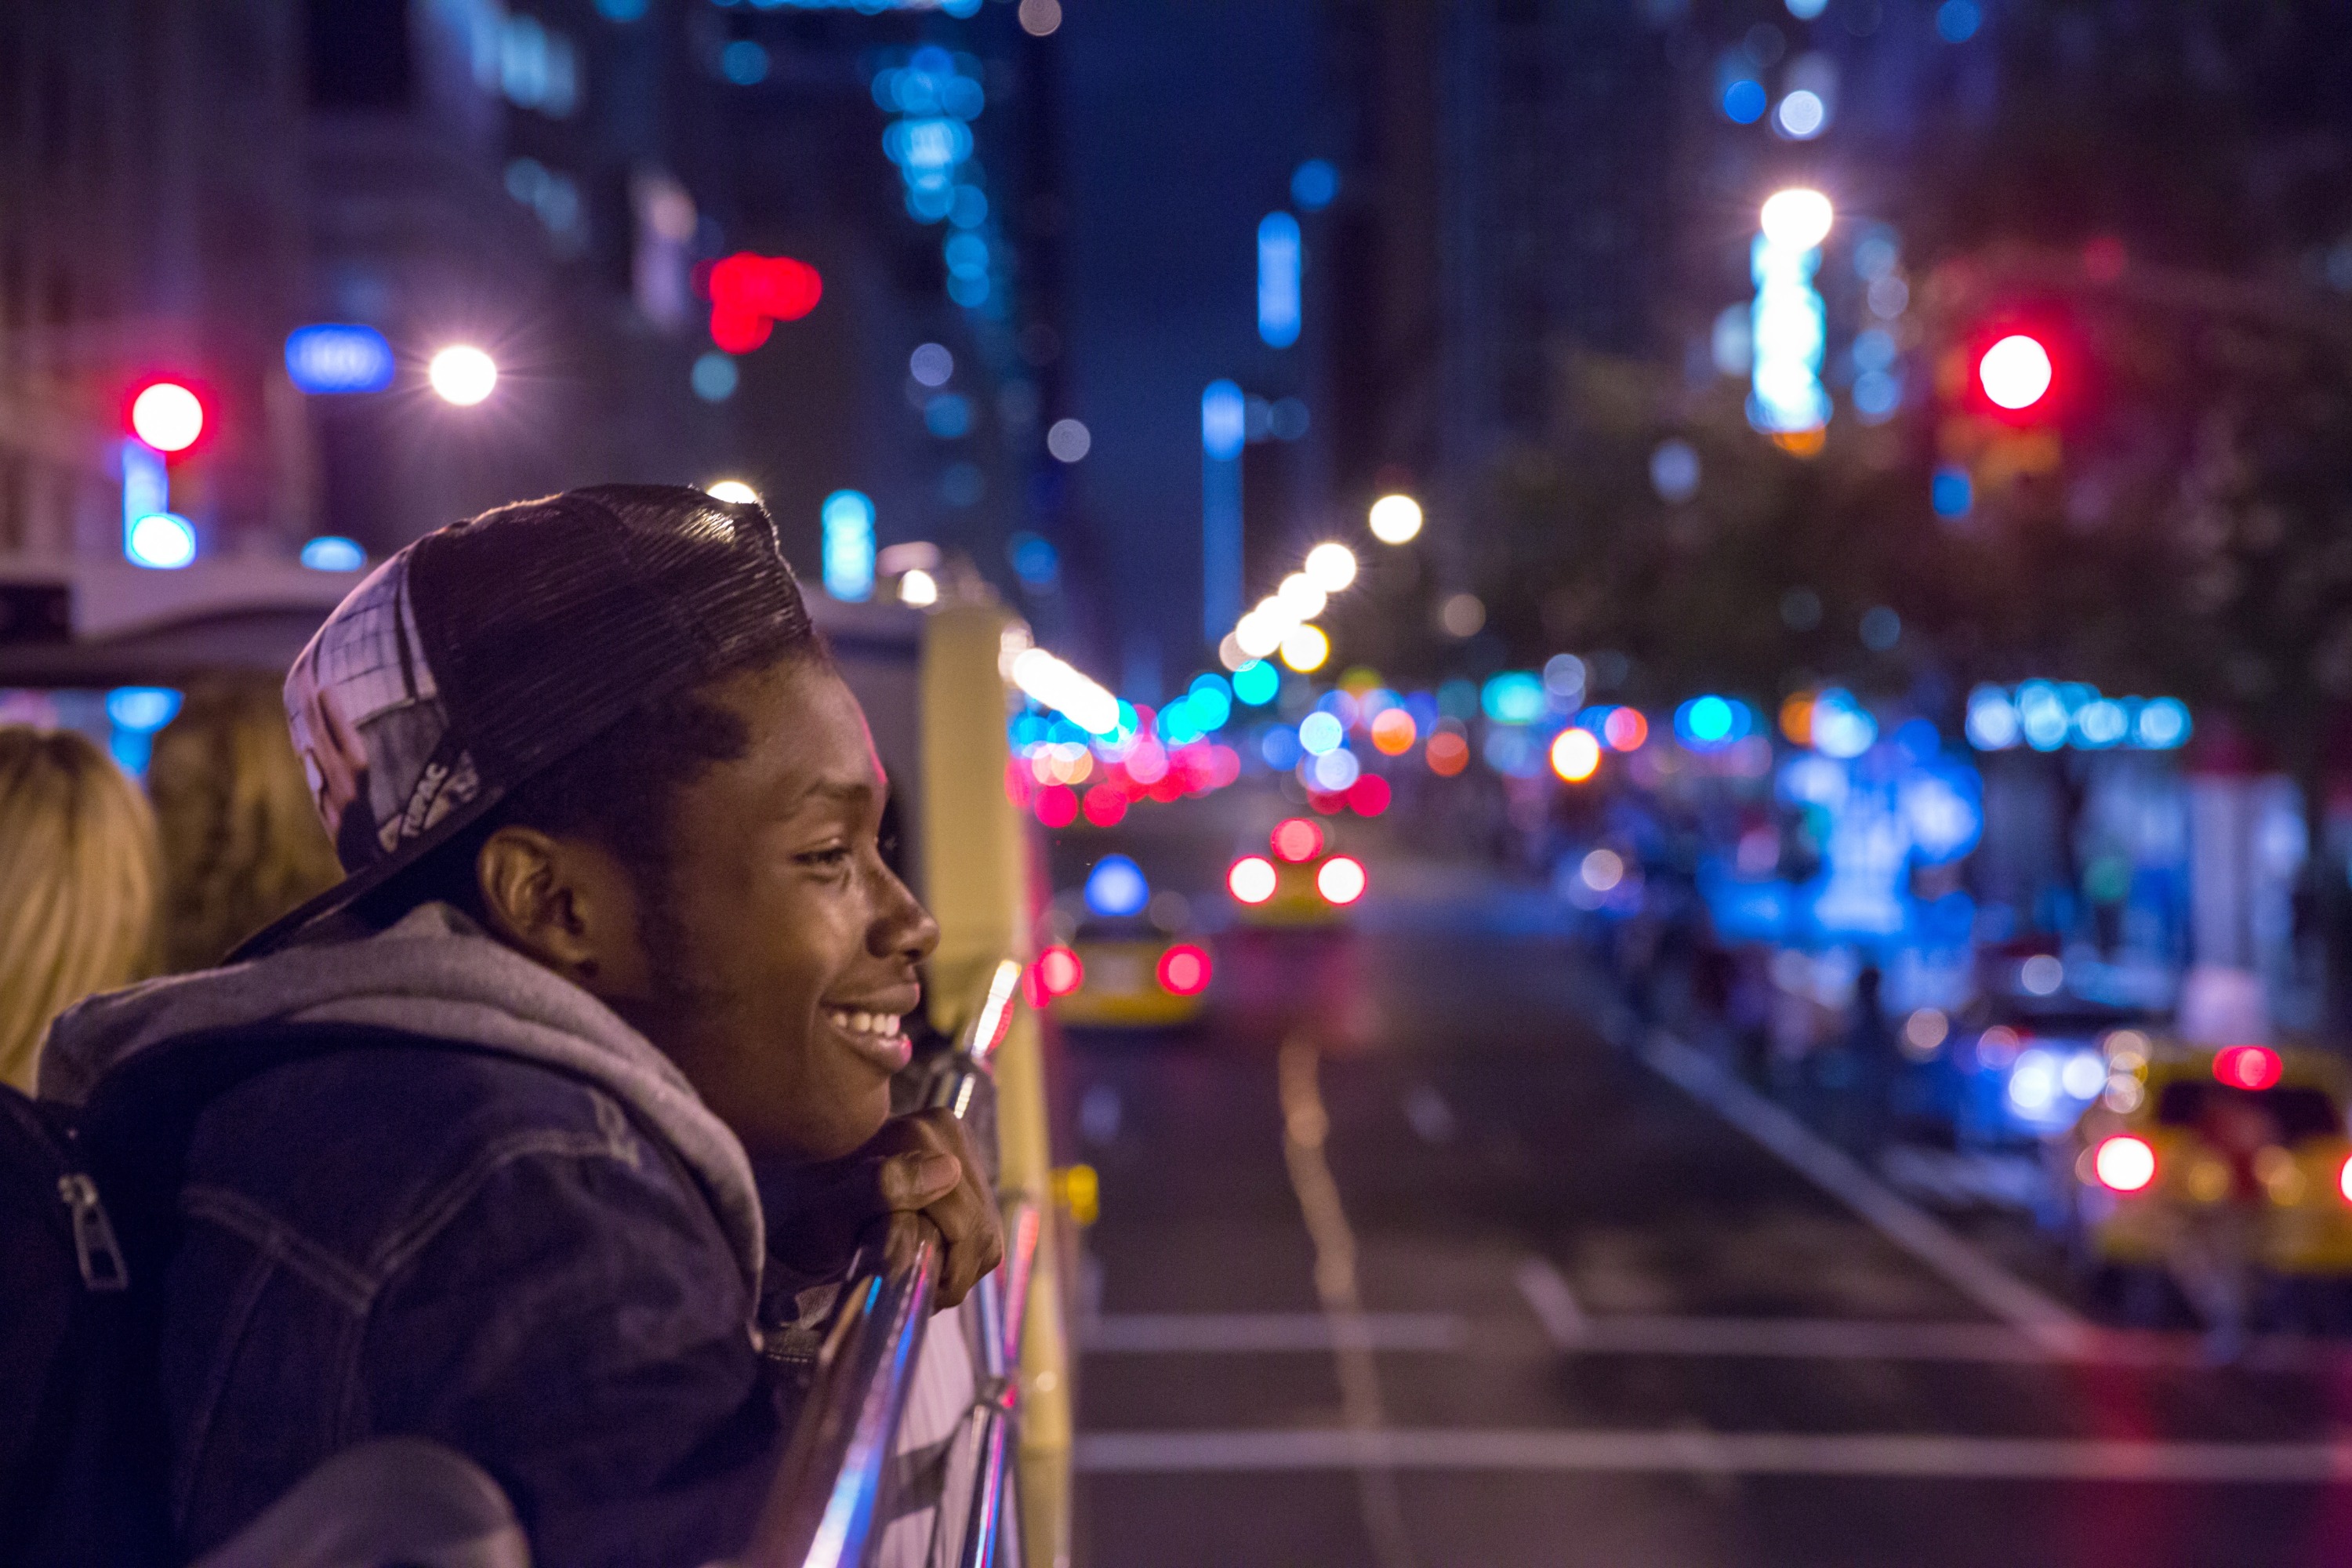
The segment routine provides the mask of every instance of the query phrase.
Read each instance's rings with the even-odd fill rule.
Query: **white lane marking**
[[[2071,1310],[2002,1268],[1925,1212],[1895,1194],[1847,1155],[1818,1136],[1795,1117],[1730,1076],[1713,1059],[1662,1031],[1652,1036],[1643,1054],[1653,1067],[1842,1202],[1888,1238],[1990,1311],[2062,1355],[2082,1356],[2093,1333],[2090,1324]]]
[[[1464,1471],[1636,1472],[2053,1481],[2194,1482],[2259,1485],[2310,1485],[2352,1480],[2352,1445],[2323,1443],[2226,1443],[1957,1436],[1908,1434],[1808,1434],[1601,1430],[1360,1429],[1086,1432],[1076,1437],[1075,1466],[1083,1472],[1143,1474],[1336,1470],[1375,1465],[1398,1469]]]
[[[1601,1353],[1837,1360],[1927,1361],[2041,1364],[2066,1359],[2052,1347],[2005,1324],[1861,1321],[1828,1319],[1724,1319],[1661,1317],[1613,1317],[1591,1320],[1586,1341],[1574,1349]]]
[[[2063,1363],[2198,1368],[2210,1366],[2206,1342],[2195,1334],[2096,1330],[2063,1348],[2000,1323],[1803,1318],[1748,1318],[1629,1315],[1567,1318],[1558,1304],[1538,1308],[1531,1273],[1521,1282],[1553,1348],[1582,1354],[1943,1363],[2032,1365]],[[1344,1331],[1323,1313],[1148,1313],[1088,1315],[1077,1323],[1079,1348],[1094,1354],[1198,1354],[1317,1352],[1354,1348],[1386,1352],[1454,1353],[1511,1343],[1509,1324],[1444,1312],[1360,1313]],[[2246,1371],[2305,1373],[2352,1368],[2352,1352],[2340,1343],[2279,1335],[2255,1342],[2239,1364]]]
[[[1315,1254],[1314,1276],[1341,1394],[1341,1408],[1353,1437],[1376,1439],[1387,1426],[1380,1380],[1360,1286],[1357,1243],[1326,1155],[1331,1119],[1319,1089],[1320,1054],[1309,1040],[1295,1036],[1281,1046],[1277,1058],[1279,1100],[1283,1112],[1286,1164]],[[1406,1526],[1392,1472],[1377,1459],[1356,1466],[1360,1511],[1378,1568],[1415,1568],[1418,1561]]]
[[[1342,1339],[1328,1313],[1153,1313],[1108,1314],[1080,1322],[1078,1336],[1083,1351],[1101,1353],[1243,1353],[1270,1352],[1333,1352]],[[1350,1340],[1380,1351],[1459,1352],[1469,1343],[1469,1322],[1460,1314],[1438,1312],[1365,1312],[1358,1317],[1358,1331]]]
[[[1514,1271],[1515,1284],[1554,1347],[1565,1350],[1584,1348],[1591,1325],[1565,1279],[1549,1260],[1531,1255],[1522,1259]]]

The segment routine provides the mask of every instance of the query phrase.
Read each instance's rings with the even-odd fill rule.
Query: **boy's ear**
[[[495,831],[478,850],[475,868],[478,899],[494,937],[601,997],[627,997],[644,994],[651,975],[639,940],[639,913],[635,887],[625,868],[608,850],[582,838],[552,836],[531,827],[509,825]]]

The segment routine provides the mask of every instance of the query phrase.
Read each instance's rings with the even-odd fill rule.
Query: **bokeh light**
[[[1778,192],[1764,203],[1759,216],[1762,233],[1774,245],[1801,251],[1819,246],[1827,237],[1833,224],[1833,208],[1829,199],[1819,191],[1799,187]]]
[[[1236,861],[1229,870],[1228,889],[1236,900],[1248,905],[1262,904],[1273,897],[1278,884],[1278,874],[1272,862],[1261,857],[1246,857]]]
[[[1290,818],[1279,824],[1270,836],[1270,844],[1274,853],[1286,862],[1300,863],[1312,859],[1321,852],[1324,843],[1323,832],[1316,823],[1304,818]]]
[[[1598,768],[1601,755],[1601,744],[1591,732],[1580,728],[1564,730],[1554,741],[1549,751],[1550,764],[1555,773],[1566,783],[1580,783],[1591,778]]]
[[[1349,905],[1362,896],[1367,885],[1366,872],[1360,863],[1349,856],[1335,856],[1324,862],[1317,874],[1317,889],[1325,899],[1335,905]]]
[[[1402,545],[1418,535],[1423,525],[1423,510],[1411,496],[1390,493],[1372,503],[1368,519],[1370,531],[1381,542],[1393,545]]]
[[[144,444],[161,452],[174,453],[185,450],[195,443],[204,429],[205,411],[199,397],[186,387],[172,382],[157,382],[139,392],[131,407],[131,421],[133,431]]]
[[[499,377],[499,368],[489,354],[476,346],[459,344],[444,348],[434,355],[428,364],[428,380],[434,391],[447,403],[461,406],[479,405],[494,392]]]
[[[1979,380],[1987,398],[1999,407],[2014,412],[2029,408],[2049,393],[2054,374],[2047,349],[2032,336],[2020,333],[2003,337],[1986,351],[1979,363]]]
[[[1335,594],[1347,588],[1354,580],[1358,570],[1358,563],[1353,552],[1339,542],[1326,542],[1318,545],[1308,552],[1304,563],[1304,574],[1317,586],[1327,594]]]
[[[1279,641],[1279,652],[1284,664],[1295,671],[1307,673],[1318,668],[1327,661],[1329,654],[1329,640],[1319,629],[1311,626],[1297,626],[1285,634]]]
[[[1171,946],[1162,953],[1155,973],[1161,987],[1171,994],[1181,996],[1196,995],[1206,989],[1212,976],[1212,965],[1208,954],[1200,947],[1186,943]]]
[[[1375,716],[1369,727],[1370,737],[1375,749],[1385,755],[1399,756],[1411,750],[1417,737],[1417,727],[1411,714],[1401,707],[1386,709]]]

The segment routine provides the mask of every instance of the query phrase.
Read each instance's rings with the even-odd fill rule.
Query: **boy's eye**
[[[823,868],[831,868],[845,864],[849,860],[852,851],[848,846],[834,846],[803,854],[798,858],[803,864]]]

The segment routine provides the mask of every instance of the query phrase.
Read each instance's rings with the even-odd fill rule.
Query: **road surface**
[[[1663,1037],[1611,1045],[1594,1025],[1595,994],[1542,897],[1423,868],[1388,868],[1350,937],[1225,946],[1223,1022],[1189,1041],[1102,1036],[1070,1042],[1082,1152],[1102,1177],[1079,1325],[1078,1543],[1093,1567],[1722,1564],[2288,1564],[2352,1563],[2352,1361],[2331,1346],[2264,1342],[2243,1368],[2210,1368],[2189,1336],[2120,1333],[2083,1318],[2054,1271],[2024,1269],[1894,1193],[1687,1046]]]

